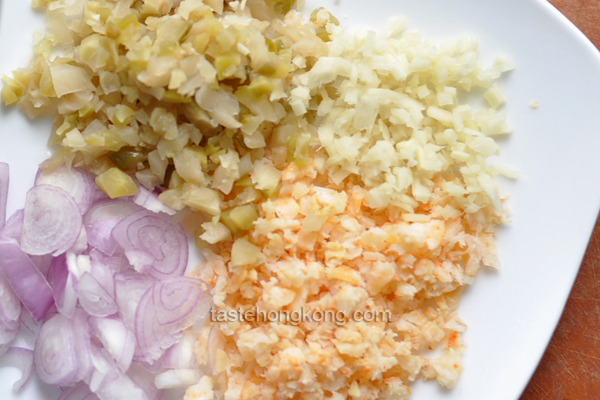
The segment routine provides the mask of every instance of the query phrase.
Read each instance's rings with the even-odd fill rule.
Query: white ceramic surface
[[[502,229],[498,238],[502,268],[498,271],[483,271],[463,299],[459,313],[469,326],[466,336],[465,370],[456,387],[449,391],[440,389],[437,384],[419,382],[413,385],[415,400],[513,400],[518,398],[540,359],[563,309],[586,247],[600,203],[600,56],[591,43],[555,9],[543,0],[344,0],[336,3],[332,0],[307,0],[307,7],[325,6],[334,12],[345,26],[376,28],[392,15],[405,15],[411,29],[419,29],[427,38],[437,41],[469,33],[480,37],[483,60],[490,62],[495,54],[511,54],[517,62],[518,68],[501,82],[508,99],[507,112],[515,133],[502,143],[501,162],[517,168],[524,175],[516,182],[502,182],[511,197],[509,204],[513,211],[512,223]],[[49,156],[45,144],[50,128],[50,120],[30,122],[15,108],[0,107],[0,160],[10,163],[12,180],[8,206],[10,214],[23,204],[26,192],[33,181],[37,163]],[[3,0],[0,15],[0,72],[5,73],[26,63],[31,56],[33,28],[43,26],[41,15],[32,11],[27,0]],[[0,399],[9,400],[25,399],[56,400],[59,392],[32,379],[20,395],[14,395],[9,388],[17,375],[16,369],[0,369]],[[528,105],[533,101],[540,101],[540,108],[534,111]]]

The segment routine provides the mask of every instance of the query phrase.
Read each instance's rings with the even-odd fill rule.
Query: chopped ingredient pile
[[[48,114],[56,116],[49,143],[57,149],[42,166],[44,173],[81,167],[92,174],[98,187],[110,198],[154,199],[149,210],[175,213],[206,259],[190,273],[212,297],[214,313],[231,316],[220,320],[211,317],[203,328],[190,330],[174,348],[194,348],[193,368],[170,368],[180,373],[155,379],[159,387],[188,387],[184,400],[201,399],[405,399],[411,397],[410,383],[418,378],[435,379],[448,389],[455,385],[462,370],[464,323],[457,314],[461,294],[482,266],[498,267],[495,234],[506,213],[496,175],[517,176],[511,169],[487,163],[500,150],[494,138],[511,132],[502,109],[506,99],[496,79],[515,67],[510,57],[500,56],[488,68],[479,64],[477,39],[465,36],[439,44],[430,43],[398,17],[389,21],[380,32],[362,30],[351,34],[323,7],[306,16],[291,1],[147,0],[35,0],[34,6],[46,7],[48,33],[38,36],[32,65],[3,78],[2,101],[18,105],[30,118]],[[258,310],[281,316],[296,310],[343,315],[341,320],[306,318],[294,322],[284,318],[247,320],[230,317]],[[121,243],[125,255],[138,272],[151,274],[138,247]],[[461,99],[474,88],[484,88],[478,107]],[[373,322],[355,317],[366,312],[387,317]],[[112,231],[112,237],[124,238],[123,232]]]

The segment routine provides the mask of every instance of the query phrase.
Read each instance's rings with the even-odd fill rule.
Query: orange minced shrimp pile
[[[422,208],[429,210],[428,221],[406,222],[391,208],[382,212],[374,212],[363,206],[365,191],[361,186],[350,183],[334,189],[318,186],[319,176],[313,164],[304,169],[292,164],[283,171],[281,189],[278,196],[261,204],[260,215],[249,235],[242,239],[256,248],[259,254],[255,263],[235,266],[231,259],[232,243],[222,242],[215,253],[205,251],[207,260],[196,272],[205,282],[215,282],[213,298],[217,307],[226,310],[257,308],[276,311],[297,309],[342,311],[348,317],[358,310],[391,311],[390,321],[371,322],[348,320],[341,324],[334,321],[305,321],[295,324],[285,321],[242,322],[230,321],[215,323],[221,348],[205,351],[210,327],[206,327],[196,347],[198,360],[216,365],[215,375],[202,381],[226,399],[330,398],[393,399],[409,398],[411,392],[407,384],[417,378],[436,379],[447,388],[454,385],[462,369],[461,356],[462,351],[461,336],[465,326],[456,313],[463,285],[473,283],[473,277],[481,265],[494,266],[498,264],[494,242],[495,224],[490,222],[489,209],[459,216],[449,216],[444,213],[454,202],[440,190],[434,190],[431,201]],[[441,355],[434,359],[418,355],[421,350],[441,348]],[[200,390],[197,385],[188,390],[190,399],[195,390]]]

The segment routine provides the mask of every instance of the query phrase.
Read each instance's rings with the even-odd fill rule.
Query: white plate
[[[512,223],[501,231],[498,239],[502,266],[499,271],[483,271],[472,288],[467,291],[459,312],[469,326],[466,336],[465,370],[456,387],[449,391],[441,390],[436,383],[415,383],[413,399],[469,400],[474,399],[499,400],[518,399],[541,357],[560,316],[578,269],[597,215],[600,198],[600,58],[594,46],[555,9],[542,0],[342,0],[337,4],[333,1],[307,0],[307,6],[325,6],[334,12],[345,26],[364,26],[376,28],[392,15],[406,15],[411,29],[419,29],[426,37],[436,41],[456,37],[465,32],[479,36],[484,60],[491,61],[495,54],[511,54],[519,66],[502,84],[508,98],[507,112],[515,133],[502,143],[501,161],[520,170],[524,174],[516,183],[504,182],[513,212]],[[26,190],[32,183],[37,164],[49,155],[45,144],[50,128],[49,120],[31,123],[17,110],[0,107],[0,160],[10,162],[12,183],[8,205],[10,213],[23,204]],[[5,73],[26,63],[31,56],[31,30],[42,25],[41,16],[31,11],[28,0],[3,0],[0,25],[0,72]],[[16,369],[0,369],[0,400],[26,399],[55,400],[59,393],[32,380],[18,397],[11,393],[10,386],[17,374]],[[528,107],[533,100],[541,102],[538,111]]]

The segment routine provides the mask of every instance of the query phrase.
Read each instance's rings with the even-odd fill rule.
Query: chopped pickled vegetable
[[[195,211],[202,211],[212,215],[219,215],[220,211],[220,199],[217,191],[207,188],[188,183],[185,183],[182,187],[182,202]]]
[[[99,188],[107,194],[112,199],[120,197],[133,196],[137,193],[137,186],[131,177],[119,169],[117,168],[111,168],[96,177],[95,181]]]
[[[142,152],[137,151],[133,150],[127,150],[123,149],[117,152],[111,153],[108,156],[114,163],[117,167],[123,171],[130,171],[138,168],[139,164],[144,162],[147,158],[147,155]]]
[[[248,205],[239,206],[235,208],[230,211],[230,218],[233,224],[239,229],[246,231],[252,229],[254,221],[259,217],[259,215],[255,205],[250,204],[246,204]]]
[[[236,240],[233,244],[231,252],[232,267],[237,267],[247,265],[254,265],[260,263],[264,257],[261,252],[259,248],[253,244],[249,242],[247,238],[241,238]]]

